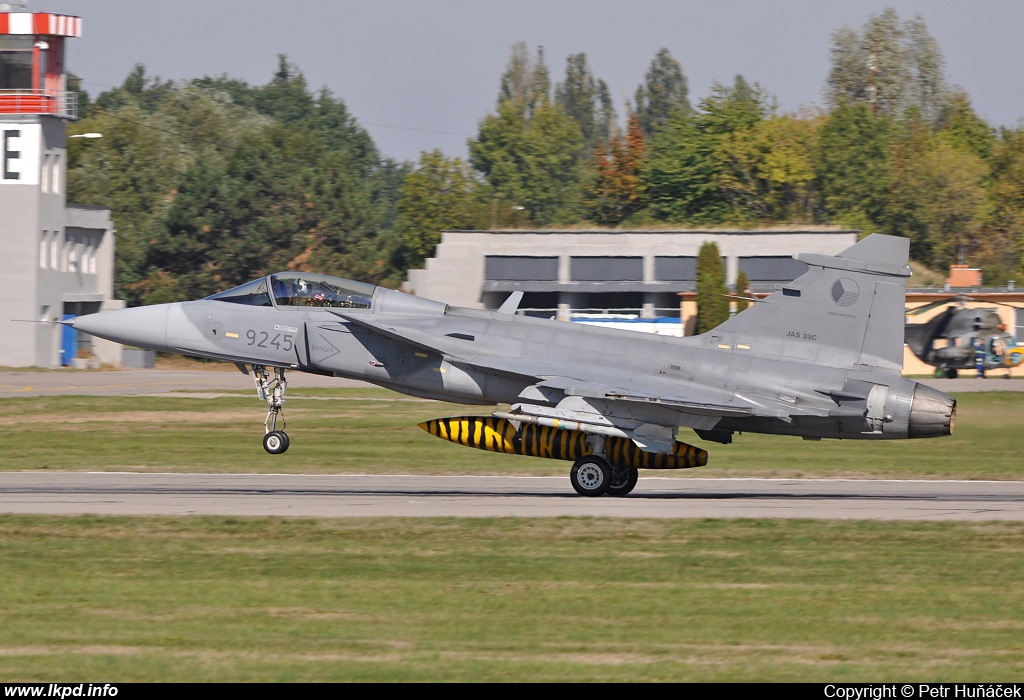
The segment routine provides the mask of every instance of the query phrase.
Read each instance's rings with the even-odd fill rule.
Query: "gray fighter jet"
[[[283,453],[290,444],[281,424],[288,370],[359,379],[411,395],[466,404],[509,405],[488,415],[441,418],[420,424],[429,433],[453,442],[486,450],[572,460],[571,483],[582,496],[625,495],[635,486],[639,468],[682,468],[705,465],[708,453],[679,439],[690,429],[702,440],[729,444],[735,433],[750,432],[820,438],[883,440],[951,435],[955,419],[955,399],[902,376],[905,286],[908,275],[908,239],[875,234],[834,256],[802,253],[795,258],[810,265],[807,273],[702,336],[672,338],[515,315],[521,292],[514,293],[497,312],[460,308],[359,282],[301,272],[276,273],[201,300],[127,309],[79,317],[68,322],[83,332],[138,347],[232,362],[255,378],[257,395],[268,404],[263,444],[268,453]]]

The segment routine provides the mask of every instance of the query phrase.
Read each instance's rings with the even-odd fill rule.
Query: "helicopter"
[[[980,301],[962,294],[932,302],[906,311],[908,322],[905,327],[905,342],[920,360],[935,367],[935,377],[957,378],[959,369],[976,369],[976,352],[984,350],[984,369],[988,371],[1004,369],[1009,377],[1009,369],[1024,363],[1024,346],[1019,346],[1013,335],[1006,330],[1006,326],[994,308],[968,308],[965,301]],[[909,316],[919,315],[946,304],[950,305],[944,312],[921,324],[909,324]],[[991,302],[999,305],[1015,307],[1001,302]]]

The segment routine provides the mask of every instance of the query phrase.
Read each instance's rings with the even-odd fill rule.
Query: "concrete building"
[[[114,233],[109,210],[66,203],[67,141],[66,122],[77,117],[76,93],[66,90],[65,40],[82,35],[80,18],[49,13],[0,12],[0,279],[4,287],[0,299],[0,366],[61,366],[78,362],[119,365],[122,346],[79,334],[56,323],[66,317],[124,306],[113,298]]]
[[[734,284],[739,269],[747,273],[753,291],[767,291],[802,274],[807,266],[791,258],[794,253],[809,252],[833,255],[856,242],[859,231],[834,227],[781,227],[746,230],[709,229],[665,230],[527,230],[445,231],[434,257],[427,260],[424,270],[409,270],[405,291],[468,308],[496,309],[513,290],[525,292],[520,308],[532,313],[570,320],[601,314],[633,315],[641,318],[680,317],[680,295],[696,289],[696,259],[702,243],[715,242],[724,260],[728,284]]]

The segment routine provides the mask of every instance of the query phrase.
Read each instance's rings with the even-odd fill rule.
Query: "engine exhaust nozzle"
[[[926,385],[918,383],[913,395],[909,417],[909,438],[918,438],[937,437],[951,435],[955,426],[956,408],[956,401],[953,397]]]

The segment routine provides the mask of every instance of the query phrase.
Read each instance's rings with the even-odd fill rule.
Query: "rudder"
[[[897,370],[903,367],[905,280],[909,275],[909,239],[874,233],[835,256],[807,253],[793,256],[810,266],[805,274],[722,324],[710,333],[733,332],[737,342],[756,342],[768,352],[835,367],[850,368],[861,365]]]

